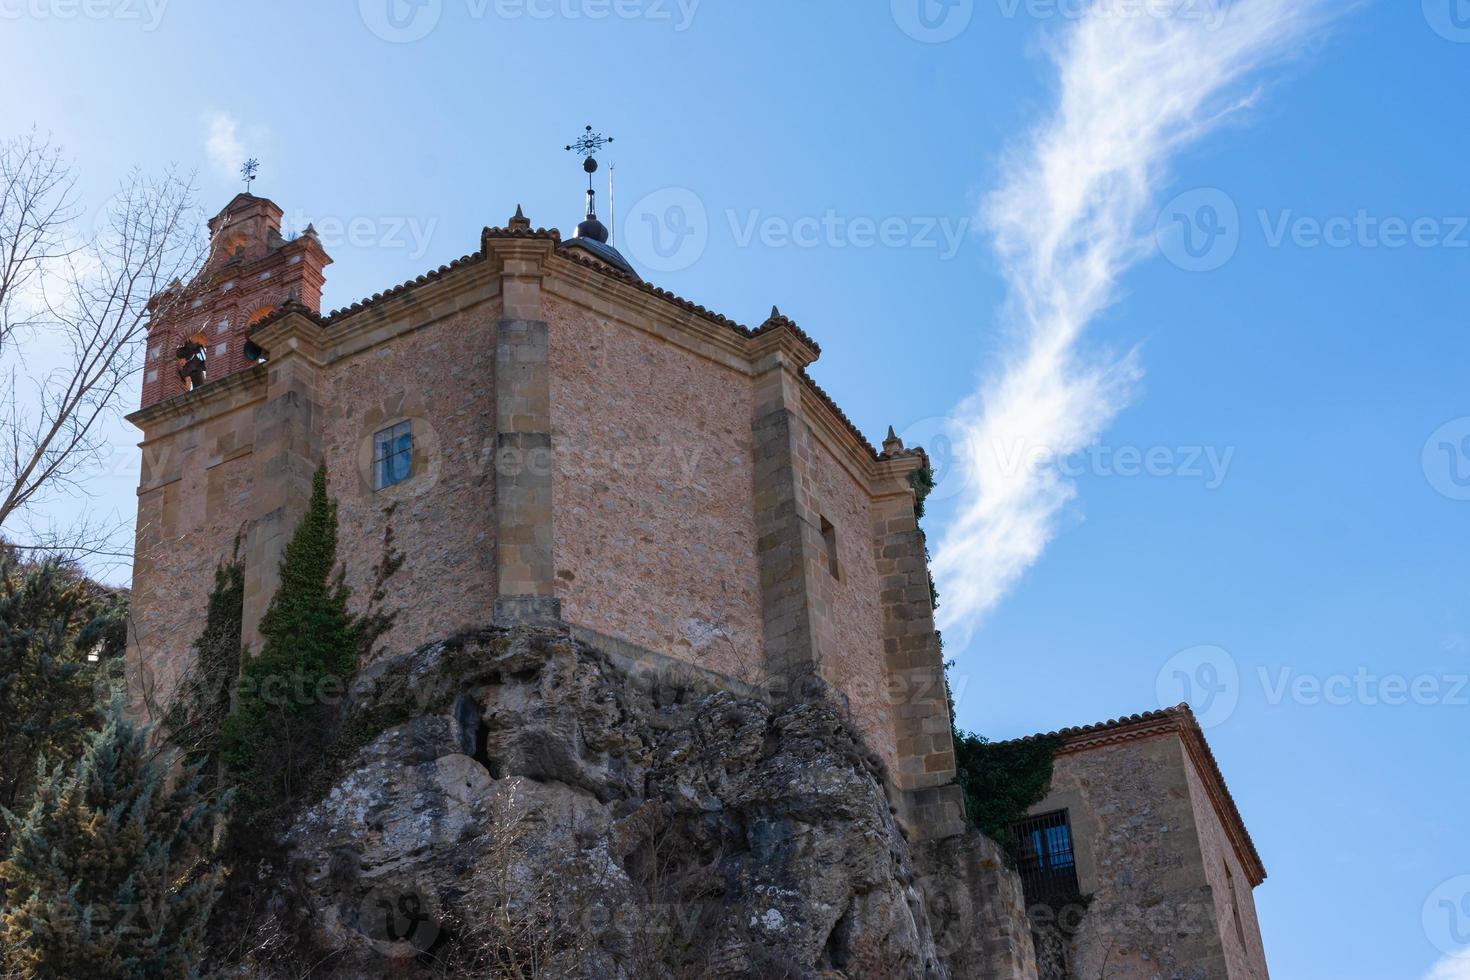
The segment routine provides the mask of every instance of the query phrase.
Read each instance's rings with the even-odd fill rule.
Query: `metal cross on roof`
[[[255,158],[250,158],[245,162],[240,171],[243,180],[246,184],[248,193],[253,181],[256,179],[259,167],[259,161]]]
[[[585,133],[577,139],[574,143],[567,146],[566,150],[576,152],[585,158],[590,159],[605,146],[613,142],[614,137],[606,137],[599,133],[595,133],[592,126],[585,126]]]

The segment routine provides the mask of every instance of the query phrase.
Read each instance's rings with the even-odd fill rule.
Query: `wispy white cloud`
[[[1134,0],[1098,0],[1084,17],[1066,27],[1051,54],[1057,71],[1057,104],[1007,161],[1002,186],[987,199],[983,213],[1009,286],[1008,324],[1013,341],[976,392],[957,407],[953,416],[966,444],[967,485],[973,489],[939,540],[934,567],[944,598],[939,625],[964,639],[1043,552],[1076,488],[1056,467],[1035,462],[1076,453],[1095,441],[1131,398],[1142,372],[1134,354],[1100,354],[1081,345],[1087,326],[1117,299],[1122,273],[1149,252],[1153,202],[1172,158],[1254,97],[1242,84],[1250,74],[1293,45],[1319,17],[1321,0],[1205,0],[1213,16],[1203,17],[1201,0],[1170,0],[1169,15],[1142,12]]]
[[[246,146],[240,122],[228,112],[215,111],[207,114],[205,118],[206,135],[205,149],[211,167],[217,176],[228,179],[238,176],[239,169],[250,154]],[[252,133],[253,138],[258,140],[260,133]]]
[[[1447,955],[1435,964],[1425,976],[1423,980],[1470,980],[1470,953],[1460,955]]]

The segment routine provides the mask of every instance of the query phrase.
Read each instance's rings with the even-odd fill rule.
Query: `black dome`
[[[589,239],[604,244],[608,243],[610,235],[606,226],[593,215],[589,215],[586,219],[577,226],[574,236],[576,238]]]

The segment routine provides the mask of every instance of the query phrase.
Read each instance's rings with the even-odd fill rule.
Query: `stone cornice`
[[[856,481],[872,495],[875,489],[878,475],[874,458],[869,448],[859,437],[808,384],[801,384],[802,409],[814,432]]]
[[[927,466],[929,461],[922,449],[914,449],[898,454],[884,454],[871,464],[874,496],[897,494],[901,492],[913,493],[913,488],[910,479],[912,473]]]
[[[317,366],[323,365],[327,359],[323,348],[327,338],[319,320],[312,318],[306,309],[288,303],[283,309],[284,315],[271,318],[268,323],[251,333],[251,340],[265,352],[271,360],[278,360],[290,354],[300,356]]]
[[[650,322],[653,335],[693,353],[748,374],[751,359],[746,337],[725,324],[700,315],[682,306],[635,287],[623,278],[605,273],[597,267],[568,258],[560,252],[548,264],[548,275],[542,286],[551,295],[601,315],[613,317],[628,327],[647,330],[637,322],[640,317]]]
[[[456,267],[452,273],[426,280],[411,293],[396,293],[347,312],[335,314],[324,325],[329,363],[354,356],[391,338],[415,331],[499,296],[501,277],[489,263],[473,262]]]
[[[903,479],[924,463],[918,450],[892,456],[878,452],[805,369],[820,356],[820,346],[794,322],[775,309],[763,326],[753,330],[672,293],[564,250],[557,230],[534,229],[518,214],[508,228],[485,228],[480,251],[322,317],[292,303],[262,320],[249,334],[252,341],[268,352],[286,336],[295,349],[307,352],[320,363],[332,363],[494,297],[503,275],[541,277],[546,293],[646,332],[729,368],[749,374],[757,372],[760,362],[776,354],[801,382],[803,410],[828,447],[858,481],[873,494],[893,494],[893,479]],[[136,416],[150,419],[176,398]],[[295,325],[284,335],[278,327],[289,317]]]
[[[799,373],[818,358],[819,352],[810,339],[789,321],[780,322],[772,326],[768,320],[768,325],[763,327],[747,342],[747,349],[752,360],[760,360],[778,353]]]
[[[459,258],[415,278],[399,284],[385,291],[358,301],[347,307],[334,310],[322,320],[325,324],[332,324],[389,300],[417,290],[429,283],[439,280],[465,267],[486,261],[483,252],[476,252]]]
[[[496,229],[487,229],[482,235],[482,255],[501,272],[508,275],[539,274],[556,251],[559,238],[555,233],[502,233]]]
[[[718,313],[668,291],[605,266],[573,252],[562,250],[557,254],[566,261],[590,268],[608,280],[626,284],[631,288],[691,313],[716,325],[733,331],[743,337],[753,336],[756,332]]]
[[[756,357],[762,356],[763,352],[773,347],[784,352],[800,372],[820,357],[820,346],[791,319],[780,313],[779,308],[773,307],[771,315],[764,324],[754,331],[750,345]]]
[[[127,421],[146,432],[150,440],[167,435],[179,429],[190,427],[256,402],[265,396],[266,368],[264,364],[255,364],[213,382],[209,382],[194,391],[182,393],[126,416]]]
[[[748,374],[770,368],[769,359],[778,358],[802,391],[803,412],[819,436],[860,485],[873,494],[887,471],[875,465],[890,458],[877,452],[819,386],[804,371],[819,355],[821,349],[792,321],[773,309],[773,316],[758,330],[750,331],[681,300],[670,299],[623,276],[558,252],[550,261],[543,287],[551,295],[638,329],[636,314],[653,323],[652,334],[691,352]],[[893,457],[905,480],[908,472],[922,465],[922,454],[915,452]]]

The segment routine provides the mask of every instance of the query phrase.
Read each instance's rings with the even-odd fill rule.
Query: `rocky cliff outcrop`
[[[296,975],[308,963],[316,976],[697,977],[944,978],[952,975],[944,960],[974,929],[954,912],[977,907],[963,876],[944,876],[942,845],[926,844],[924,872],[893,817],[877,764],[834,707],[817,700],[781,710],[686,676],[627,672],[611,657],[557,629],[519,628],[466,636],[376,664],[358,679],[346,709],[340,756],[317,799],[293,820],[264,879],[276,897],[258,932],[292,936],[283,962],[258,962],[250,975]],[[941,932],[957,939],[937,942],[926,892],[944,891]]]

